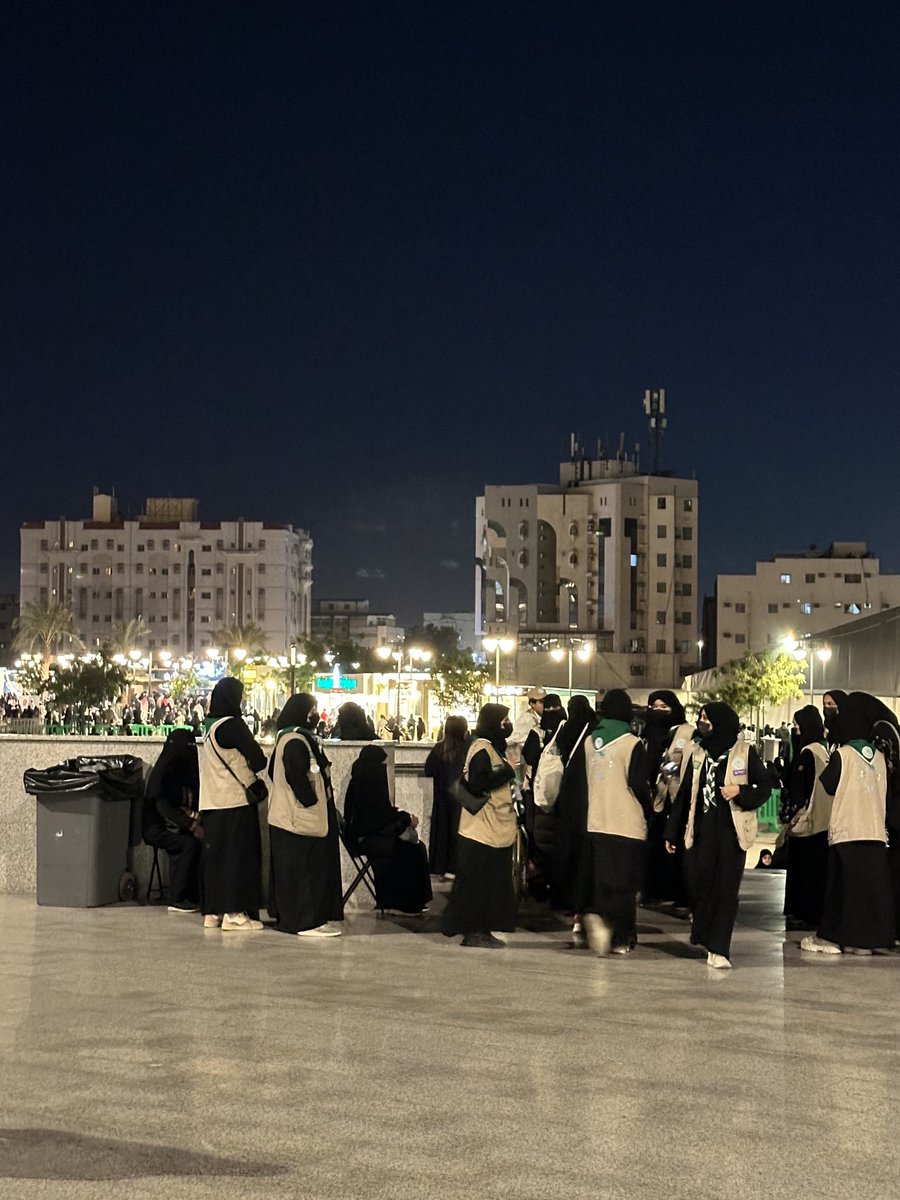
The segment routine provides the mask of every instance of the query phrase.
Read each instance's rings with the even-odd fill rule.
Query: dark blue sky
[[[203,516],[288,520],[314,533],[316,594],[366,595],[411,621],[425,608],[472,607],[473,499],[485,482],[553,481],[567,433],[643,435],[642,389],[666,386],[671,414],[665,465],[700,478],[702,576],[750,568],[755,558],[836,538],[867,539],[889,568],[900,569],[900,525],[895,518],[900,376],[898,214],[898,6],[891,2],[517,2],[498,0],[88,3],[21,0],[4,9],[0,71],[2,102],[0,381],[7,415],[6,498],[0,529],[2,577],[15,585],[20,521],[87,514],[92,486],[112,487],[136,505],[145,494],[198,495]]]

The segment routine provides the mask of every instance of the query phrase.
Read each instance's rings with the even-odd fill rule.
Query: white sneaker
[[[245,913],[238,913],[234,914],[226,914],[222,920],[222,931],[242,931],[246,932],[263,930],[263,922],[251,918]]]
[[[839,955],[843,952],[838,945],[814,935],[810,935],[802,939],[800,943],[801,950],[812,953],[817,953],[829,955]]]
[[[595,913],[584,913],[582,919],[590,948],[599,956],[605,956],[610,952],[612,937],[612,929]]]
[[[707,959],[707,965],[712,968],[719,969],[731,969],[732,965],[729,959],[722,955],[709,952]]]
[[[170,905],[166,908],[169,913],[182,914],[195,914],[199,912],[199,908],[196,904],[192,904],[188,902],[179,903]]]
[[[341,936],[343,932],[342,928],[336,922],[327,922],[317,927],[306,930],[298,931],[296,936],[302,937],[327,938]]]
[[[221,915],[211,914],[204,915],[203,924],[203,928],[208,929],[219,928],[222,920]]]

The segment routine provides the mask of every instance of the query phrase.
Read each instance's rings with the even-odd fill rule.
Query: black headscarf
[[[713,732],[700,739],[700,746],[715,760],[733,747],[737,740],[740,728],[740,720],[738,714],[727,704],[720,702],[711,702],[702,706]]]
[[[588,728],[592,728],[597,721],[597,713],[586,696],[576,695],[569,700],[568,707],[568,718],[557,735],[556,746],[560,753],[563,763],[567,763],[582,733]]]
[[[647,704],[648,716],[656,710],[651,709],[654,701],[659,700],[668,705],[671,710],[671,714],[659,714],[667,719],[669,728],[683,723],[687,720],[684,707],[674,692],[667,690],[658,690],[651,693],[648,697]]]
[[[566,713],[562,706],[562,702],[559,696],[555,694],[548,694],[544,699],[544,707],[540,723],[541,729],[550,734],[554,733],[559,726],[566,718]]]
[[[308,728],[307,718],[316,706],[316,699],[308,693],[298,693],[288,699],[279,714],[276,723],[276,729],[280,730],[285,728],[300,727],[304,730]]]
[[[883,721],[898,727],[898,718],[889,707],[876,697],[868,693],[855,691],[849,694],[848,699],[858,706],[873,727],[876,722]]]
[[[377,833],[388,833],[391,823],[395,822],[398,814],[391,803],[386,766],[387,754],[381,746],[370,745],[362,748],[352,766],[344,801],[344,811],[349,837],[361,838]],[[395,837],[399,828],[390,831]]]
[[[208,719],[215,720],[227,717],[241,717],[241,705],[243,694],[243,683],[235,677],[225,677],[216,684],[211,695]]]
[[[870,702],[873,698],[864,693],[854,693],[841,700],[838,712],[829,729],[830,738],[840,746],[852,741],[870,741],[872,737],[872,727],[874,723],[872,719]]]
[[[479,712],[474,737],[488,740],[501,757],[505,756],[506,746],[506,736],[501,727],[509,714],[509,707],[495,702],[483,705]]]
[[[631,724],[633,719],[633,703],[627,692],[623,689],[611,689],[604,694],[599,706],[599,714],[601,718],[615,720]]]
[[[199,771],[195,732],[191,729],[175,729],[170,732],[147,781],[146,798],[154,802],[164,797],[179,797],[183,788],[189,788],[196,795],[199,790]]]
[[[837,707],[837,713],[829,720],[825,719],[825,726],[828,731],[828,740],[832,742],[836,740],[832,735],[832,726],[837,720],[841,709],[846,702],[848,697],[846,692],[835,689],[828,689],[823,694],[823,706],[825,696],[831,696],[836,703]],[[831,711],[823,708],[823,717]]]
[[[812,705],[807,705],[794,713],[794,719],[800,730],[799,735],[792,734],[793,758],[797,756],[801,750],[812,743],[825,741],[825,731],[822,716],[818,709]]]
[[[348,701],[341,705],[338,711],[337,733],[341,740],[372,741],[375,737],[367,722],[364,710],[356,703]]]

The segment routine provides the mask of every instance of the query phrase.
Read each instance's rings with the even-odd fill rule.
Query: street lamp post
[[[500,654],[510,654],[515,649],[516,641],[513,637],[486,637],[482,639],[483,649],[489,653],[493,653],[495,657],[495,693],[499,694],[500,682]]]
[[[824,667],[830,660],[832,656],[832,648],[825,643],[817,643],[810,639],[805,639],[799,643],[791,634],[782,639],[782,645],[787,652],[793,655],[798,662],[806,660],[808,652],[809,660],[809,672],[810,704],[815,706],[814,664],[816,657]]]
[[[565,647],[554,647],[550,652],[552,658],[557,662],[562,662],[567,656],[568,662],[568,689],[571,693],[573,681],[573,655],[578,657],[579,661],[584,663],[589,661],[594,649],[590,642],[582,642],[575,651],[570,643]]]
[[[400,722],[400,696],[404,653],[403,649],[393,650],[388,646],[378,646],[375,653],[384,660],[393,659],[397,668],[395,716],[398,726]],[[411,675],[414,669],[413,662],[429,662],[432,656],[432,651],[420,647],[412,646],[405,651],[409,656],[407,667]]]

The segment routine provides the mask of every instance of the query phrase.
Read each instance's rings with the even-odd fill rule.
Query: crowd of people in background
[[[151,777],[147,803],[164,825],[177,861],[169,904],[176,911],[202,911],[205,929],[260,930],[261,848],[257,804],[268,795],[270,857],[269,912],[277,930],[305,936],[339,936],[342,920],[340,842],[373,867],[377,905],[385,911],[421,916],[432,900],[432,875],[452,887],[441,920],[442,932],[469,947],[498,949],[517,923],[516,855],[528,862],[527,887],[532,896],[571,920],[571,947],[627,958],[638,946],[637,905],[670,909],[673,916],[690,920],[690,938],[714,969],[728,968],[747,853],[757,842],[757,813],[775,790],[780,794],[783,831],[773,855],[786,861],[785,929],[805,933],[800,947],[805,954],[867,954],[893,951],[900,922],[900,725],[886,705],[864,693],[827,692],[821,709],[805,704],[776,736],[780,753],[767,764],[733,708],[721,702],[705,703],[693,724],[673,691],[654,691],[641,711],[623,689],[608,690],[596,709],[584,696],[574,696],[565,709],[559,697],[536,687],[514,725],[506,705],[483,705],[472,733],[463,717],[451,716],[423,766],[434,787],[429,846],[420,841],[417,818],[392,804],[385,753],[363,708],[350,701],[339,708],[334,725],[324,719],[311,695],[293,696],[276,718],[276,745],[267,756],[246,719],[240,681],[226,678],[215,687],[199,738],[190,730],[173,731]],[[362,743],[338,811],[322,732]],[[757,865],[769,866],[774,858],[767,849]]]

